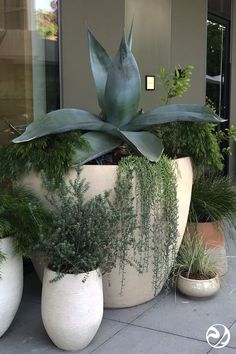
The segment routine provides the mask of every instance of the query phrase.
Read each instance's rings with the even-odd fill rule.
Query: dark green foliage
[[[88,145],[81,136],[80,132],[71,132],[62,134],[49,136],[20,144],[11,144],[3,146],[0,150],[0,182],[8,180],[15,181],[19,180],[22,176],[32,170],[38,173],[44,172],[43,173],[46,179],[51,180],[53,179],[55,183],[55,187],[59,185],[63,177],[74,164],[73,158],[76,150],[76,148],[89,149]]]
[[[190,222],[206,222],[221,221],[224,219],[229,222],[233,221],[233,220],[236,215],[236,182],[234,178],[221,176],[202,176],[195,180],[193,185],[189,219]]]
[[[50,213],[44,209],[36,197],[29,191],[21,187],[14,187],[8,190],[4,189],[0,190],[0,238],[11,236],[13,239],[16,251],[17,252],[25,256],[30,255],[34,245],[38,239],[39,231],[51,221]]]
[[[199,235],[195,234],[194,236],[190,236],[188,232],[184,236],[183,241],[179,250],[176,262],[176,274],[182,274],[188,278],[201,280],[208,279],[215,277],[217,273],[215,265],[212,261],[210,256],[207,252],[206,247],[203,241]]]
[[[83,180],[79,179],[67,185],[63,183],[52,198],[49,198],[53,211],[53,220],[46,234],[41,231],[41,236],[39,241],[35,248],[42,256],[51,269],[59,274],[55,280],[59,279],[63,274],[73,274],[86,273],[96,269],[99,267],[103,273],[111,270],[114,265],[115,256],[113,253],[113,246],[117,231],[117,216],[109,201],[109,194],[98,195],[86,202],[85,196],[88,186]]]
[[[119,173],[116,188],[116,198],[115,205],[120,217],[121,237],[118,241],[117,254],[120,262],[120,266],[123,276],[123,284],[125,279],[125,265],[128,259],[131,264],[136,267],[140,273],[147,271],[151,266],[154,270],[153,283],[153,288],[155,293],[159,290],[160,286],[167,278],[176,255],[175,250],[178,232],[177,227],[178,222],[176,188],[176,177],[172,163],[167,157],[163,156],[159,162],[151,164],[149,161],[143,158],[131,156],[121,160],[119,166]],[[124,220],[124,216],[128,212],[131,218]],[[132,216],[135,215],[135,224]],[[133,255],[132,259],[129,255]]]
[[[205,167],[209,167],[215,170],[223,170],[223,161],[224,157],[221,151],[219,138],[216,129],[215,125],[208,123],[182,122],[178,122],[176,123],[168,123],[155,129],[155,133],[161,138],[164,146],[165,152],[168,156],[173,158],[177,157],[190,156],[195,166],[199,168]]]

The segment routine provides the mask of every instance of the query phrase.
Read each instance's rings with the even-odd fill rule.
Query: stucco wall
[[[194,66],[193,74],[191,80],[191,87],[181,100],[181,102],[189,103],[204,104],[205,102],[205,88],[206,80],[205,82],[206,68],[206,51],[207,29],[206,25],[207,15],[207,0],[172,0],[172,20],[171,43],[171,61],[172,67],[179,64],[184,66],[190,64]]]
[[[89,0],[84,1],[80,0],[63,0],[61,4],[62,36],[62,59],[63,103],[63,107],[78,107],[96,112],[99,110],[96,100],[95,90],[90,68],[86,32],[86,27],[89,26],[95,34],[98,39],[111,54],[114,55],[119,45],[124,28],[127,34],[134,17],[133,46],[133,51],[139,66],[142,82],[142,98],[140,106],[146,110],[158,105],[158,88],[155,92],[145,91],[145,75],[150,74],[157,74],[160,66],[170,67],[171,15],[171,0],[101,0],[97,1]]]
[[[161,66],[168,68],[170,67],[170,56],[171,34],[171,0],[126,0],[125,13],[125,20],[126,28],[128,29],[134,17],[133,46],[133,52],[138,63],[142,81],[142,92],[141,107],[145,110],[155,107],[159,104],[158,99],[160,95],[158,85],[155,91],[145,91],[145,75],[155,75],[158,73]]]
[[[125,0],[101,0],[97,1],[91,0],[65,0],[61,1],[62,41],[62,68],[63,106],[81,108],[95,112],[99,112],[94,84],[89,62],[87,35],[86,30],[88,26],[91,29],[97,38],[111,55],[114,55],[119,44],[124,26],[124,12]]]

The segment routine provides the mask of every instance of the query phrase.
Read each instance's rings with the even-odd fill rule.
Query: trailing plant
[[[202,280],[214,278],[217,274],[215,265],[209,255],[202,239],[197,233],[192,236],[187,232],[184,236],[183,241],[180,247],[176,262],[176,275],[180,274],[187,278],[198,280]]]
[[[37,139],[24,144],[11,144],[2,146],[0,150],[0,183],[10,180],[11,181],[17,181],[25,174],[33,170],[37,173],[41,174],[42,172],[46,179],[51,180],[53,179],[55,183],[55,187],[58,186],[61,181],[63,176],[67,173],[70,168],[74,167],[75,161],[76,149],[79,148],[86,150],[90,150],[88,145],[79,132],[69,132],[67,133],[48,136]]]
[[[130,258],[131,265],[135,266],[140,273],[146,272],[149,268],[153,269],[153,287],[155,294],[161,285],[166,281],[174,261],[176,254],[176,250],[178,217],[177,213],[178,207],[176,192],[176,176],[173,164],[167,157],[163,156],[158,163],[150,164],[150,162],[144,158],[140,158],[133,156],[120,160],[119,167],[119,171],[115,190],[116,194],[115,205],[120,221],[121,237],[117,239],[115,253],[119,259],[120,269],[122,273],[122,285],[124,284],[125,276],[125,266]],[[124,218],[128,213],[132,217]],[[132,215],[135,215],[135,223]]]
[[[232,223],[236,215],[236,181],[233,177],[217,176],[213,175],[209,176],[203,176],[195,180],[193,185],[192,194],[189,217],[189,222],[219,222],[225,220]]]
[[[34,248],[43,258],[50,269],[58,273],[55,281],[65,274],[72,274],[87,273],[99,267],[102,273],[111,271],[115,264],[116,256],[113,251],[113,247],[117,232],[117,223],[118,217],[109,200],[109,193],[106,192],[102,195],[97,195],[86,202],[85,195],[89,185],[79,178],[73,182],[71,180],[68,186],[63,182],[53,196],[48,199],[51,204],[53,212],[53,219],[46,233],[41,231],[39,241]]]
[[[0,238],[12,236],[16,252],[24,256],[30,255],[34,245],[37,242],[39,231],[48,224],[51,220],[50,213],[42,207],[42,205],[34,195],[23,187],[15,186],[7,190],[3,187],[0,191]],[[45,226],[39,226],[44,224]]]
[[[45,136],[73,130],[84,131],[83,137],[92,148],[88,151],[78,148],[77,163],[82,164],[112,151],[124,142],[128,144],[136,153],[145,157],[151,161],[159,161],[163,151],[163,145],[158,137],[145,129],[161,124],[176,121],[206,121],[218,123],[223,120],[208,107],[201,107],[197,105],[165,105],[146,113],[139,109],[141,89],[141,81],[138,66],[131,51],[132,45],[132,27],[127,42],[123,35],[119,49],[114,59],[111,59],[105,50],[95,38],[89,30],[88,32],[89,52],[92,71],[94,77],[98,100],[101,110],[101,114],[97,115],[78,109],[63,109],[51,112],[36,120],[28,126],[23,134],[13,140],[14,143],[24,143]],[[183,73],[178,68],[175,74],[176,78],[175,91],[180,92],[186,84],[188,72]],[[182,89],[180,85],[182,79]]]

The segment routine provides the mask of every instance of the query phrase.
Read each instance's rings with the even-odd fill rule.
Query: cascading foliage
[[[178,208],[177,193],[176,189],[177,185],[177,178],[174,164],[166,156],[162,156],[159,163],[150,164],[146,158],[131,156],[121,160],[119,164],[118,175],[115,190],[116,194],[114,205],[119,221],[117,227],[119,231],[119,236],[114,238],[114,254],[119,261],[119,269],[122,276],[121,287],[121,293],[125,282],[126,264],[136,267],[139,273],[146,272],[151,269],[153,270],[153,291],[155,295],[161,290],[168,277],[175,260],[176,254],[176,247],[178,235],[178,213],[176,212]]]
[[[90,147],[89,151],[83,149],[78,147],[75,152],[74,161],[79,164],[83,164],[98,157],[110,152],[124,142],[139,154],[151,161],[157,162],[160,158],[163,152],[163,146],[161,140],[156,136],[145,129],[169,122],[180,121],[193,121],[200,122],[205,121],[216,123],[224,121],[209,108],[196,105],[182,104],[174,104],[161,106],[146,113],[142,113],[139,109],[141,90],[141,82],[139,70],[135,59],[131,51],[132,45],[132,26],[127,41],[124,35],[121,41],[120,46],[114,58],[111,58],[89,30],[88,31],[88,38],[91,67],[95,83],[98,101],[101,111],[100,116],[83,110],[77,109],[62,109],[50,112],[43,117],[35,120],[27,127],[24,133],[13,140],[14,143],[21,143],[52,134],[57,134],[74,130],[84,131],[82,137],[89,143]]]

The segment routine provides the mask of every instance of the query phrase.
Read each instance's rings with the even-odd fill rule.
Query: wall
[[[125,13],[125,21],[127,32],[134,17],[133,44],[133,53],[138,63],[142,81],[142,92],[141,107],[145,110],[156,107],[158,104],[158,98],[160,94],[158,86],[155,91],[145,91],[145,75],[154,75],[158,74],[160,66],[164,66],[168,69],[170,65],[171,33],[171,0],[126,0]]]
[[[99,108],[97,104],[96,93],[90,66],[86,31],[88,26],[92,30],[96,37],[106,49],[110,55],[114,55],[119,45],[124,27],[124,12],[125,0],[101,0],[97,1],[91,0],[61,0],[62,42],[62,70],[63,92],[63,106],[79,108],[95,112],[99,112]]]
[[[172,19],[171,42],[171,61],[172,67],[179,64],[183,66],[190,64],[194,66],[193,74],[191,80],[191,87],[181,100],[183,102],[188,103],[205,104],[205,86],[206,64],[206,50],[207,30],[206,26],[207,12],[207,0],[172,0]]]

